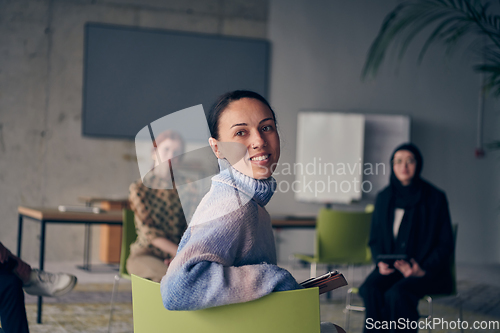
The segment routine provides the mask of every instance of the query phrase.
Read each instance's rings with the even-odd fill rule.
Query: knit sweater
[[[272,177],[265,180],[257,180],[249,177],[232,168],[226,160],[219,160],[221,172],[212,178],[211,188],[198,206],[188,227],[181,240],[177,254],[161,282],[161,292],[164,305],[168,310],[193,310],[254,300],[273,292],[302,288],[289,272],[277,266],[275,246],[270,217],[264,207],[273,195],[276,183]]]

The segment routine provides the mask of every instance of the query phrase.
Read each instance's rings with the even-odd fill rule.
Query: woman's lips
[[[255,156],[251,158],[250,159],[251,163],[253,164],[262,165],[266,165],[270,160],[270,158],[271,154],[262,154],[264,155]]]

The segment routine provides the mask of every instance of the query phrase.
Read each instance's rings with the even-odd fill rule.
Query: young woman
[[[184,141],[178,133],[167,129],[155,138],[156,149],[152,153],[152,158],[155,164],[154,168],[142,179],[131,184],[129,190],[129,201],[131,208],[134,212],[137,240],[130,246],[130,255],[127,260],[127,269],[130,273],[159,282],[166,272],[170,261],[176,254],[179,242],[187,226],[178,193],[173,187],[171,178],[169,165],[176,165],[180,155],[184,152]]]
[[[63,273],[51,273],[32,268],[18,257],[13,255],[0,241],[0,319],[2,326],[0,332],[11,333],[29,333],[28,320],[27,322],[23,289],[27,293],[32,295],[54,297],[59,297],[71,291],[77,283],[77,279],[74,275]]]
[[[212,187],[197,208],[190,223],[179,245],[179,250],[161,284],[162,297],[165,307],[170,310],[192,310],[254,300],[272,292],[301,288],[289,272],[276,265],[276,253],[270,217],[264,207],[273,195],[276,184],[271,176],[280,156],[280,142],[274,113],[266,100],[256,93],[248,91],[235,91],[221,96],[211,109],[208,119],[211,136],[209,142],[219,162],[221,172],[212,178]]]
[[[421,154],[417,147],[412,144],[403,144],[396,148],[391,158],[392,170],[389,186],[378,194],[372,220],[370,243],[373,258],[385,254],[400,254],[407,255],[407,260],[397,260],[392,268],[386,263],[379,261],[376,268],[367,278],[360,288],[360,292],[366,307],[365,332],[376,331],[384,322],[407,323],[407,321],[418,321],[419,317],[417,308],[418,302],[424,295],[450,292],[452,284],[451,279],[450,265],[454,249],[452,230],[446,194],[419,177],[424,163]],[[411,331],[408,327],[398,326],[393,331]]]
[[[272,197],[277,183],[271,176],[280,157],[280,141],[274,112],[267,101],[257,93],[249,91],[234,91],[222,95],[213,106],[208,116],[208,122],[211,135],[209,142],[219,162],[220,173],[212,178],[212,186],[199,205],[179,245],[178,251],[161,283],[161,290],[164,306],[170,310],[193,310],[254,300],[275,291],[282,291],[302,288],[288,271],[278,267],[270,216],[264,207]],[[321,323],[321,333],[345,332],[333,323]]]

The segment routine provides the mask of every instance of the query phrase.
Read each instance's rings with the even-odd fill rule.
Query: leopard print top
[[[135,224],[137,235],[137,239],[131,246],[131,252],[145,252],[165,260],[171,256],[151,244],[152,240],[157,237],[164,237],[178,245],[183,234],[187,227],[186,221],[179,197],[178,192],[174,189],[161,189],[161,184],[166,182],[165,180],[152,174],[146,183],[158,185],[153,188],[146,187],[140,179],[129,186],[129,200],[131,208],[134,212],[135,216]]]

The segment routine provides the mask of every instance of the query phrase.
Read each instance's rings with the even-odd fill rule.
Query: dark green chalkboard
[[[216,97],[226,92],[238,89],[246,89],[253,90],[267,97],[270,45],[267,40],[180,32],[93,23],[87,23],[85,27],[85,46],[82,121],[82,132],[84,136],[133,139],[140,129],[157,119],[173,112],[202,103],[206,113]]]

